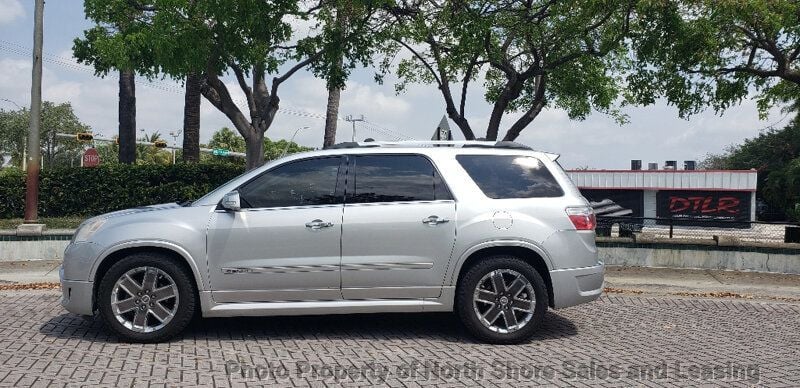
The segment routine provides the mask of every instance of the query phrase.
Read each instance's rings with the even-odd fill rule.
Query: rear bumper
[[[550,271],[550,276],[552,281],[554,308],[564,308],[592,301],[596,299],[602,294],[604,278],[604,263],[599,263],[598,265],[587,267],[565,269],[561,269]]]
[[[64,280],[64,269],[62,266],[59,271],[62,294],[61,303],[64,308],[69,312],[81,315],[93,315],[93,282],[84,281]]]

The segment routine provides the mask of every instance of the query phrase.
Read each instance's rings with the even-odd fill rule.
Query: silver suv
[[[494,343],[514,343],[528,339],[542,323],[547,307],[562,308],[596,299],[602,292],[604,267],[596,255],[593,211],[556,162],[557,156],[510,142],[454,142],[394,143],[344,143],[328,149],[292,155],[245,173],[192,203],[155,205],[105,214],[83,222],[67,247],[61,273],[62,305],[72,313],[87,315],[98,313],[110,328],[128,341],[153,342],[165,340],[181,332],[196,314],[208,317],[455,311],[467,329],[479,339]]]

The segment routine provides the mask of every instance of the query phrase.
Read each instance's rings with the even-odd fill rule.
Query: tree
[[[121,69],[119,73],[118,115],[119,127],[118,133],[119,139],[119,161],[122,163],[135,163],[136,159],[135,154],[136,146],[135,142],[136,126],[136,108],[135,85],[135,75],[132,69]]]
[[[135,73],[153,75],[153,55],[147,42],[146,31],[148,14],[142,9],[132,6],[132,2],[124,0],[88,0],[84,2],[85,15],[97,24],[84,32],[84,38],[76,38],[73,43],[73,54],[79,62],[94,66],[96,75],[105,77],[112,70],[119,71],[119,94],[118,109],[119,131],[119,162],[124,163],[134,163],[136,155],[136,118]]]
[[[194,163],[200,161],[200,117],[201,97],[202,99],[200,77],[195,73],[190,73],[186,75],[185,86],[185,98],[184,109],[182,158],[186,162]]]
[[[774,104],[792,101],[800,94],[800,2],[792,0],[673,0],[669,1],[644,1],[639,8],[637,20],[633,27],[632,52],[637,64],[628,78],[632,99],[641,103],[654,103],[660,96],[677,107],[681,116],[686,117],[710,106],[719,112],[739,102],[751,93],[756,93],[761,116]]]
[[[244,152],[246,148],[244,140],[241,136],[227,127],[223,127],[212,135],[212,137],[208,144],[208,148],[219,149],[224,149],[235,152]]]
[[[758,179],[758,196],[764,199],[769,205],[789,215],[796,220],[800,220],[800,116],[795,116],[791,123],[782,129],[770,129],[753,138],[745,140],[742,144],[730,146],[722,155],[709,155],[702,163],[703,168],[724,169],[755,169],[759,170]],[[794,112],[800,111],[795,107]]]
[[[147,42],[153,50],[155,61],[161,72],[174,77],[182,77],[191,72],[202,73],[201,93],[212,105],[228,117],[234,127],[245,140],[247,157],[246,166],[249,170],[263,163],[265,134],[275,118],[280,104],[279,89],[284,83],[301,69],[308,67],[317,74],[328,74],[326,51],[333,47],[341,47],[347,58],[363,58],[371,45],[355,44],[361,41],[352,37],[366,35],[363,28],[353,28],[367,23],[351,24],[350,33],[340,41],[333,42],[332,36],[326,27],[328,15],[322,3],[300,2],[285,0],[266,2],[259,0],[247,0],[232,2],[152,0],[148,2],[147,10],[153,9],[153,15],[149,22]],[[318,27],[307,36],[297,36],[292,32],[291,20],[312,20],[318,22]],[[222,79],[225,74],[232,74],[245,97],[244,112]],[[362,20],[370,20],[371,12],[362,12]]]
[[[44,168],[50,168],[61,165],[69,165],[79,159],[83,148],[83,144],[74,139],[59,137],[55,134],[73,134],[91,131],[90,127],[82,123],[75,114],[70,103],[55,104],[45,100],[42,110],[42,124],[40,140]],[[21,165],[28,131],[30,113],[27,109],[23,108],[15,111],[0,110],[0,153],[10,155],[14,165]]]
[[[264,148],[265,150],[265,160],[272,160],[277,159],[286,155],[313,150],[312,148],[301,146],[294,142],[290,142],[284,139],[277,141],[273,141],[269,138],[265,138]]]
[[[148,33],[156,16],[154,6],[145,2],[125,0],[91,0],[84,3],[87,16],[98,24],[94,27],[84,32],[84,38],[75,40],[73,50],[78,61],[94,64],[97,75],[104,76],[112,69],[119,69],[119,83],[120,161],[127,163],[134,163],[136,153],[135,139],[136,129],[135,76],[136,71],[148,78],[154,78],[160,71],[152,42],[154,35]],[[190,72],[185,75],[185,83],[184,130],[183,149],[184,161],[195,162],[199,160],[200,90],[200,78],[195,72]],[[173,39],[172,35],[158,37],[164,39]]]
[[[333,61],[329,70],[333,76],[328,77],[327,82],[327,88],[328,94],[326,108],[325,123],[323,139],[323,147],[329,147],[335,143],[338,120],[338,115],[341,98],[341,93],[344,86],[343,79],[347,75],[341,74],[343,70],[343,57],[344,53],[339,46],[331,48],[329,55]],[[329,26],[335,41],[340,41],[345,34],[344,28],[346,27],[348,12],[349,8],[345,8],[345,4],[338,4],[338,8],[333,11],[332,22]]]
[[[582,119],[594,109],[608,113],[623,122],[624,118],[614,107],[622,88],[621,81],[612,73],[623,67],[626,58],[622,43],[626,36],[634,5],[634,0],[597,0],[501,2],[487,0],[470,2],[454,1],[431,2],[418,0],[387,8],[395,23],[380,36],[393,44],[387,45],[381,73],[389,71],[399,50],[404,48],[412,56],[399,61],[395,70],[402,81],[395,87],[401,92],[411,81],[437,85],[443,99],[447,115],[461,130],[466,139],[476,139],[475,130],[469,120],[466,105],[469,89],[481,76],[485,77],[486,92],[484,98],[493,105],[484,137],[489,140],[497,140],[503,119],[513,112],[522,113],[507,128],[503,140],[513,140],[548,106],[566,110],[571,118]]]
[[[334,86],[328,88],[328,95],[326,107],[325,123],[323,139],[323,147],[329,147],[335,143],[338,120],[338,115],[341,97],[342,88]]]
[[[208,144],[208,148],[219,149],[224,149],[236,152],[243,152],[247,149],[244,139],[237,133],[226,127],[224,127],[214,133]],[[294,142],[289,142],[286,140],[273,141],[265,137],[263,146],[264,152],[264,159],[269,160],[276,159],[284,155],[284,150],[287,155],[294,153],[312,150],[312,148],[301,146]],[[226,157],[215,157],[215,159],[221,160],[230,159]]]

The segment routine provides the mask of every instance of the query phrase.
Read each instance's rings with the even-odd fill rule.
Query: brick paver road
[[[192,325],[185,335],[169,343],[145,345],[121,343],[98,322],[87,321],[62,310],[54,291],[0,292],[0,385],[49,386],[77,385],[134,386],[232,386],[257,384],[291,386],[373,385],[406,386],[460,385],[503,386],[550,384],[565,386],[692,386],[703,385],[734,386],[800,386],[800,304],[758,301],[609,295],[594,303],[548,313],[546,327],[527,345],[493,346],[472,342],[450,314],[336,316],[287,318],[248,318],[202,320]]]

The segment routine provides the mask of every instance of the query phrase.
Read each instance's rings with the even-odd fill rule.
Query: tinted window
[[[256,208],[318,205],[341,203],[341,199],[336,196],[336,182],[341,158],[324,158],[299,161],[280,166],[267,172],[240,188],[239,192],[244,206]]]
[[[533,157],[496,155],[458,155],[457,160],[487,197],[496,199],[508,198],[558,197],[563,195],[563,191],[550,172],[539,159]]]
[[[355,157],[355,176],[354,193],[348,196],[347,202],[355,203],[434,200],[451,199],[449,192],[439,178],[432,164],[424,157],[417,155],[365,155]]]

